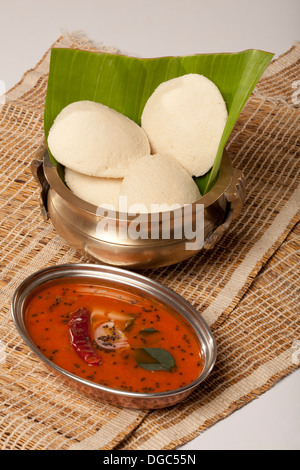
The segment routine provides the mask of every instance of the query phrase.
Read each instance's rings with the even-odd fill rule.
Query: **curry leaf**
[[[139,366],[144,369],[154,371],[161,370],[165,370],[170,371],[176,365],[173,356],[169,352],[162,348],[140,348],[139,355],[138,359],[142,359],[142,355],[145,360],[142,362],[137,360]]]
[[[158,363],[138,363],[139,366],[144,369],[150,371],[156,371],[163,370],[167,371],[171,369],[169,369],[163,365]]]
[[[99,102],[110,107],[127,116],[140,125],[141,114],[147,100],[159,84],[167,80],[189,73],[196,73],[204,75],[215,83],[224,97],[228,111],[228,119],[219,146],[213,167],[206,175],[195,179],[202,194],[207,193],[215,183],[221,162],[223,150],[241,111],[259,79],[272,58],[274,54],[258,50],[250,50],[234,53],[198,54],[180,57],[138,58],[79,50],[59,48],[53,48],[51,52],[50,65],[44,116],[44,125],[46,142],[51,127],[56,117],[63,108],[74,101],[89,100]],[[53,156],[49,153],[51,160],[59,167]]]
[[[158,332],[160,331],[155,329],[151,327],[150,328],[146,328],[142,330],[139,331],[140,334],[144,334],[146,335]]]

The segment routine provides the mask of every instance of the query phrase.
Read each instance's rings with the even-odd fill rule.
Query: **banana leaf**
[[[214,82],[222,94],[227,106],[228,118],[219,146],[213,167],[208,173],[195,179],[202,194],[207,193],[213,186],[217,178],[221,162],[223,150],[234,126],[245,104],[265,69],[273,57],[272,53],[256,50],[247,50],[235,53],[200,54],[178,57],[139,58],[71,49],[53,48],[51,52],[49,73],[44,116],[44,128],[46,141],[50,129],[56,117],[63,108],[74,101],[85,100],[92,100],[108,106],[125,115],[140,125],[141,115],[146,102],[157,86],[162,82],[189,73],[197,73],[205,76]],[[50,159],[59,166],[49,151]]]

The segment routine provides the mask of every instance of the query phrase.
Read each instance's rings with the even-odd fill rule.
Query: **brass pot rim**
[[[70,204],[85,212],[93,215],[97,215],[97,206],[82,199],[77,196],[68,188],[59,175],[56,165],[52,161],[46,147],[43,157],[43,167],[45,177],[50,187],[63,199]],[[209,206],[219,199],[229,186],[233,175],[233,169],[231,159],[226,149],[224,149],[221,163],[218,178],[214,185],[209,192],[190,205],[194,211],[197,205],[202,204],[204,208]],[[115,220],[126,220],[130,221],[136,218],[136,214],[126,214],[115,211],[116,216]],[[182,211],[182,207],[173,211],[174,217],[175,219],[177,215],[181,218]],[[162,212],[158,212],[160,218],[162,216]],[[110,218],[109,213],[106,217]]]

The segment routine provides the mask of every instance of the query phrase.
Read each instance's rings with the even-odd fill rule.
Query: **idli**
[[[126,197],[127,210],[130,212],[140,213],[159,212],[166,210],[172,210],[170,206],[182,206],[193,203],[201,197],[198,187],[189,173],[174,158],[167,155],[156,154],[154,155],[147,155],[141,158],[130,167],[130,171],[123,179],[120,190],[120,197]]]
[[[84,100],[72,103],[64,108],[58,115],[49,131],[48,140],[49,149],[56,160],[63,165],[73,170],[90,176],[116,178],[123,178],[127,172],[130,165],[143,155],[150,153],[150,145],[146,134],[134,121],[114,110],[102,104],[91,101]]]
[[[152,153],[169,154],[178,160],[192,176],[200,176],[206,173],[213,165],[221,138],[228,116],[225,102],[217,86],[210,80],[202,75],[196,74],[187,74],[161,83],[155,90],[146,103],[141,118],[141,126],[145,131],[150,142]]]
[[[122,179],[114,178],[105,178],[89,176],[76,172],[69,168],[65,168],[65,181],[69,189],[78,197],[94,205],[104,207],[111,206],[112,209],[118,210],[119,193],[122,181]]]

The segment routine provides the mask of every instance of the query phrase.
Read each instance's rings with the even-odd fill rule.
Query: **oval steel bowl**
[[[216,345],[215,340],[207,324],[198,312],[178,294],[157,282],[135,273],[119,268],[109,266],[93,264],[67,264],[46,268],[27,277],[19,286],[14,293],[11,304],[11,311],[13,320],[18,331],[22,338],[43,363],[53,372],[58,374],[71,386],[93,398],[116,405],[130,408],[145,409],[157,409],[173,405],[185,399],[210,373],[215,363],[216,357]],[[25,326],[24,317],[27,300],[39,286],[61,278],[86,279],[90,282],[104,280],[107,286],[111,282],[113,286],[134,292],[145,297],[151,296],[152,299],[157,300],[185,319],[190,325],[198,337],[204,359],[204,367],[197,379],[191,383],[179,389],[160,393],[135,393],[106,387],[76,376],[58,366],[45,357],[30,338]]]
[[[208,250],[213,248],[235,218],[240,214],[245,196],[244,179],[242,172],[233,168],[228,152],[224,151],[218,179],[213,188],[202,198],[190,205],[191,209],[190,222],[195,227],[197,210],[200,204],[204,208],[203,235],[203,245],[186,248],[188,243],[196,241],[183,236],[179,238],[175,236],[176,228],[181,221],[183,216],[182,209],[170,213],[170,235],[167,239],[162,236],[162,212],[159,216],[159,234],[157,239],[151,235],[151,223],[144,225],[144,235],[137,239],[130,237],[118,236],[117,231],[121,228],[123,234],[134,218],[123,214],[117,212],[113,218],[109,215],[111,224],[107,224],[107,231],[99,234],[98,225],[106,216],[97,214],[97,207],[77,197],[69,190],[60,177],[57,168],[51,160],[45,146],[42,146],[32,164],[32,172],[41,189],[40,200],[42,213],[45,219],[49,218],[57,231],[69,244],[86,257],[98,263],[130,268],[155,268],[170,265],[189,258],[202,249]]]

